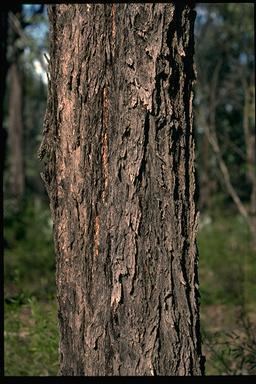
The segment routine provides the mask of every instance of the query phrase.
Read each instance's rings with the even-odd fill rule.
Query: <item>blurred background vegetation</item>
[[[197,15],[195,29],[195,57],[198,76],[194,101],[196,140],[196,167],[199,187],[198,204],[200,215],[198,238],[201,299],[201,324],[207,375],[256,374],[256,251],[256,184],[255,89],[254,34],[253,4],[217,3],[196,5]],[[37,376],[58,375],[58,337],[57,308],[55,296],[55,261],[52,234],[52,224],[48,202],[40,177],[40,164],[36,156],[41,138],[47,93],[47,75],[48,28],[46,6],[40,3],[10,7],[8,14],[1,12],[1,35],[7,34],[7,42],[1,41],[1,107],[3,111],[2,132],[2,156],[4,163],[4,301],[5,375]]]

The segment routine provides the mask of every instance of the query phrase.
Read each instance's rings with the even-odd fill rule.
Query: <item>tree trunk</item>
[[[60,375],[201,375],[203,371],[199,323],[199,316],[196,236],[197,214],[195,207],[194,146],[192,122],[192,83],[194,79],[193,58],[194,45],[193,36],[194,10],[187,5],[170,3],[166,4],[87,4],[49,6],[51,33],[49,95],[44,127],[44,136],[38,156],[46,159],[43,177],[48,191],[54,224],[54,232],[57,261],[57,292],[59,308],[60,338]]]
[[[200,192],[199,207],[200,213],[211,206],[211,186],[210,169],[209,162],[210,158],[209,143],[206,132],[204,132],[201,144],[201,167],[200,188]]]
[[[251,186],[250,202],[250,206],[248,210],[249,215],[249,227],[251,234],[252,242],[252,246],[256,251],[256,142],[255,119],[255,90],[253,85],[249,85],[245,79],[243,79],[244,102],[243,115],[243,125],[244,135],[246,147],[246,161],[247,179]],[[253,83],[254,77],[251,79],[251,83]]]
[[[9,38],[10,50],[11,50],[8,74],[9,93],[8,106],[8,133],[10,168],[10,176],[9,183],[11,196],[15,199],[17,206],[23,196],[25,188],[24,150],[23,136],[24,132],[23,115],[23,91],[22,70],[20,61],[23,50],[18,47],[17,40],[19,36],[17,34],[14,30],[10,29]],[[16,15],[17,18],[21,19],[21,4],[12,10]]]
[[[6,146],[7,132],[3,124],[4,119],[3,114],[4,116],[4,105],[6,85],[7,63],[7,57],[6,53],[7,49],[7,42],[8,20],[8,12],[2,10],[0,13],[0,34],[1,38],[0,45],[0,60],[1,64],[0,79],[0,114],[1,124],[0,128],[1,136],[1,163],[4,169],[5,162]]]
[[[8,131],[10,166],[10,191],[11,195],[18,203],[23,196],[25,187],[25,174],[24,167],[23,144],[23,134],[24,130],[23,123],[23,109],[22,102],[23,98],[22,91],[22,83],[20,69],[17,62],[13,62],[10,66],[9,71],[9,94],[8,109],[9,107],[8,116]]]

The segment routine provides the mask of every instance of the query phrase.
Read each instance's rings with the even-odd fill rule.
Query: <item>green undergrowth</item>
[[[55,260],[52,237],[52,227],[48,204],[40,200],[31,197],[21,203],[19,210],[13,207],[11,200],[5,201],[4,210],[4,292],[5,299],[4,310],[4,348],[5,376],[40,376],[57,375],[58,369],[58,335],[57,312],[55,298]]]
[[[203,345],[203,349],[206,356],[206,375],[255,374],[256,366],[253,362],[256,355],[256,342],[252,335],[256,335],[256,291],[255,287],[256,265],[255,252],[252,248],[248,228],[240,216],[225,211],[218,215],[205,215],[201,217],[200,229],[198,235],[199,260],[199,270],[201,301],[201,322]]]
[[[52,226],[48,204],[37,198],[30,197],[21,203],[18,211],[14,210],[11,200],[5,202],[4,209],[4,267],[5,293],[5,297],[12,298],[24,294],[27,296],[33,296],[47,299],[55,293],[55,260],[52,235]]]
[[[199,231],[198,238],[198,244],[200,259],[199,269],[200,273],[201,295],[202,305],[220,304],[235,305],[244,305],[249,309],[253,309],[256,302],[256,294],[255,285],[256,267],[255,252],[251,247],[249,231],[246,225],[241,217],[236,215],[224,216],[223,217],[213,218],[209,216],[202,218],[202,227]]]
[[[58,372],[58,338],[57,315],[56,303],[53,299],[48,302],[44,302],[38,299],[33,298],[23,298],[22,304],[18,301],[14,300],[5,304],[4,329],[4,336],[5,342],[4,346],[5,366],[5,376],[56,376]]]

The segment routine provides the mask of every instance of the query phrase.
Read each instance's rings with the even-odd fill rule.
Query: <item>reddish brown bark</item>
[[[50,85],[43,140],[40,151],[40,158],[45,158],[45,170],[43,175],[49,195],[53,219],[57,264],[57,282],[60,330],[60,375],[199,375],[203,373],[199,326],[199,318],[196,235],[197,213],[195,208],[194,145],[192,122],[192,83],[194,79],[193,60],[193,31],[194,11],[188,6],[169,4],[96,4],[62,5],[49,7],[51,34]]]

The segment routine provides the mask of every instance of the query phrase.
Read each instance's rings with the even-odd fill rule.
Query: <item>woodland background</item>
[[[201,325],[207,375],[250,375],[256,373],[256,259],[255,255],[256,227],[256,188],[255,77],[254,34],[254,5],[230,3],[208,4],[199,3],[196,7],[197,15],[195,27],[195,59],[198,77],[194,90],[194,120],[196,144],[196,167],[199,192],[197,202],[200,213],[200,224],[197,238],[200,258],[199,263],[201,302]],[[58,338],[57,309],[55,297],[55,264],[50,213],[47,196],[40,178],[41,165],[37,157],[37,151],[40,145],[47,94],[47,79],[48,23],[46,6],[41,4],[26,5],[10,9],[7,50],[8,67],[3,124],[6,141],[3,185],[4,191],[4,301],[5,375],[30,376],[56,375],[58,371]]]

